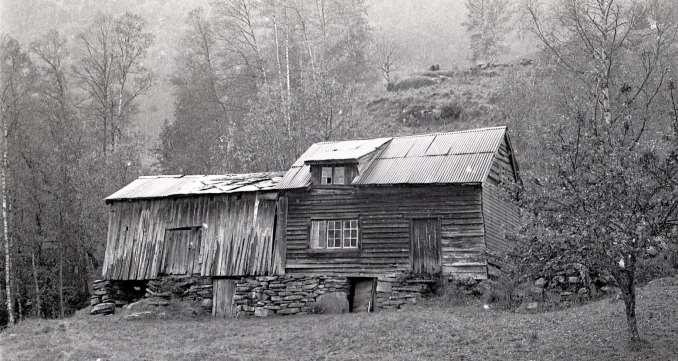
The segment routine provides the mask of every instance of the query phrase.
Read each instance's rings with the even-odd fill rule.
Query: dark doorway
[[[374,308],[374,302],[376,287],[376,278],[349,278],[350,285],[349,304],[349,310],[356,313],[363,312],[372,312]]]
[[[440,224],[437,218],[412,219],[411,240],[411,251],[412,271],[416,274],[435,274],[440,272]]]

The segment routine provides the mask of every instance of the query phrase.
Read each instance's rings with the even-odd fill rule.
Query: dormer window
[[[346,168],[343,166],[322,166],[321,171],[320,184],[327,185],[342,185],[346,184],[346,178],[345,174]]]

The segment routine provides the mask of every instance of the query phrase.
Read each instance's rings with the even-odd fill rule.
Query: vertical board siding
[[[411,257],[411,234],[412,220],[418,218],[438,218],[440,222],[441,267],[444,274],[469,274],[481,278],[486,276],[486,265],[484,257],[484,231],[481,204],[481,187],[472,185],[450,185],[444,186],[343,187],[325,188],[313,188],[307,191],[287,193],[286,262],[286,271],[301,273],[331,273],[359,276],[365,276],[412,270]],[[352,219],[359,219],[359,254],[333,253],[317,254],[308,250],[309,228],[312,219]]]
[[[520,224],[520,215],[518,206],[508,198],[501,184],[509,184],[514,182],[517,176],[517,171],[514,167],[513,156],[505,138],[500,145],[499,150],[495,155],[487,181],[483,183],[483,213],[485,221],[488,260],[492,270],[501,269],[501,256],[505,254],[511,246],[506,239],[506,235],[517,230]]]
[[[519,209],[516,204],[511,201],[506,194],[501,193],[505,191],[498,185],[487,183],[483,185],[483,210],[486,228],[486,235],[487,251],[491,254],[497,256],[505,254],[511,246],[506,239],[506,235],[517,230],[520,224]]]
[[[284,270],[284,256],[273,252],[283,252],[274,242],[274,228],[277,208],[275,199],[253,193],[113,202],[110,206],[109,227],[102,275],[107,279],[125,280],[134,279],[152,279],[162,272],[167,256],[180,255],[180,260],[173,258],[170,272],[197,272],[205,276],[231,276],[281,274]],[[199,247],[192,251],[200,253],[191,255],[188,251],[188,240],[167,245],[166,233],[170,228],[199,227]]]

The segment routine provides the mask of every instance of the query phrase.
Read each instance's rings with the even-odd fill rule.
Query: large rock
[[[90,314],[94,315],[99,314],[113,314],[115,311],[115,303],[111,302],[106,302],[104,303],[100,303],[92,307],[90,311]]]
[[[256,309],[255,307],[254,315],[257,317],[267,317],[271,315],[273,311],[272,311],[269,309],[262,307],[257,307]]]
[[[201,301],[201,306],[202,308],[211,310],[212,308],[212,299],[208,298],[206,298]]]
[[[318,308],[319,313],[335,314],[342,313],[347,313],[349,310],[349,305],[348,298],[345,292],[331,292],[319,296],[317,300]]]
[[[546,279],[542,277],[538,279],[537,279],[534,284],[536,287],[543,288],[546,284]]]

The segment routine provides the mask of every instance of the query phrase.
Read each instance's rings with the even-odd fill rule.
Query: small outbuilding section
[[[121,281],[144,281],[170,277],[195,283],[198,288],[212,283],[214,313],[229,313],[236,279],[245,276],[279,275],[284,273],[284,246],[276,241],[277,184],[283,173],[255,173],[250,174],[175,176],[171,175],[141,177],[105,199],[110,209],[106,250],[102,273],[104,280]]]

